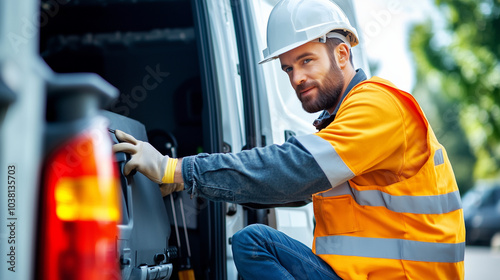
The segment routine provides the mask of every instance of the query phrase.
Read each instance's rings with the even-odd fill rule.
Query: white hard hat
[[[341,31],[347,33],[344,42],[353,47],[359,43],[357,32],[351,25],[347,17],[341,9],[334,3],[328,0],[281,0],[273,9],[269,17],[267,29],[267,48],[263,50],[264,59],[259,64],[264,63],[275,59],[280,55],[290,50],[316,39],[323,38],[327,33],[329,37],[339,37],[339,33],[332,34],[331,31]]]

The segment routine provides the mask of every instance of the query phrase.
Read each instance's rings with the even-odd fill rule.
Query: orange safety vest
[[[409,110],[416,110],[427,127],[427,145],[430,155],[423,166],[412,176],[403,180],[386,186],[366,185],[361,186],[354,183],[355,176],[329,190],[313,195],[313,201],[316,223],[313,246],[313,252],[326,261],[342,279],[463,279],[464,271],[465,229],[460,197],[454,175],[444,147],[439,144],[420,107],[411,95],[396,88],[384,80],[375,77],[355,86],[346,98],[360,90],[360,86],[369,83],[374,87],[402,96]],[[314,140],[302,138],[307,149],[307,140],[312,150],[319,149],[317,143],[311,144]],[[340,172],[336,167],[326,172],[324,173]]]

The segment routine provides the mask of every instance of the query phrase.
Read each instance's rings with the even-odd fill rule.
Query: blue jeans
[[[270,279],[274,280],[291,279],[328,279],[341,280],[327,263],[313,253],[311,249],[297,240],[291,238],[285,234],[265,225],[259,224],[253,224],[236,233],[232,238],[232,249],[235,263],[239,273],[245,280],[261,280]]]

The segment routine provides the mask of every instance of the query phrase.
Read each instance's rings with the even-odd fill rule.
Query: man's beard
[[[296,91],[298,97],[302,104],[304,110],[310,113],[314,113],[323,110],[327,110],[334,107],[337,103],[343,90],[344,82],[344,78],[340,69],[334,59],[331,63],[331,67],[321,86],[316,80],[306,82],[297,86]],[[302,97],[300,93],[302,90],[315,86],[318,90],[318,93],[315,99],[311,96]]]

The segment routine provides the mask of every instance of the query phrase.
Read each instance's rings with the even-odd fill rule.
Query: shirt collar
[[[323,129],[324,128],[330,124],[334,119],[344,99],[347,95],[352,89],[354,87],[358,84],[367,79],[366,75],[362,69],[357,69],[355,75],[350,82],[342,95],[340,100],[337,105],[332,114],[331,114],[326,110],[323,111],[320,115],[313,123],[314,126],[319,130]]]

